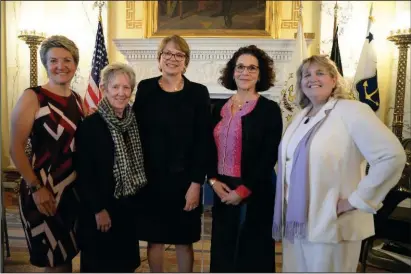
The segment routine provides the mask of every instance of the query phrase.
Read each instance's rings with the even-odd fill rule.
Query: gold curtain
[[[2,169],[10,165],[9,148],[10,133],[9,128],[8,106],[7,85],[7,66],[6,43],[6,1],[1,1],[1,167]]]

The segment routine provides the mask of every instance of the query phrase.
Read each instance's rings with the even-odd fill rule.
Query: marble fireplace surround
[[[191,50],[191,59],[185,75],[190,80],[204,84],[209,89],[211,99],[228,98],[233,92],[226,89],[220,85],[217,81],[220,75],[220,71],[235,51],[242,46],[254,44],[267,52],[273,59],[275,64],[276,80],[275,86],[263,93],[267,97],[278,102],[280,97],[281,89],[284,83],[286,71],[286,65],[291,61],[292,55],[295,45],[295,39],[289,39],[253,38],[251,39],[235,38],[186,38]],[[137,83],[141,80],[159,75],[158,65],[156,57],[157,48],[162,38],[150,38],[148,39],[115,39],[113,40],[118,50],[124,55],[126,60],[134,69],[136,73]],[[307,40],[308,44],[311,42]]]

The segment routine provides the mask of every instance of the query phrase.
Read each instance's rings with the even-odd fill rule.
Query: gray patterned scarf
[[[128,104],[124,111],[124,119],[119,119],[117,118],[114,111],[105,96],[100,102],[98,106],[98,111],[107,124],[113,139],[114,143],[115,159],[113,168],[113,172],[116,183],[114,195],[117,198],[129,196],[136,194],[138,190],[147,184],[147,181],[144,169],[144,163],[141,144],[138,129],[137,122],[133,111]]]

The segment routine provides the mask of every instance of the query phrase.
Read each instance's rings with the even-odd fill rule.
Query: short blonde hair
[[[310,104],[310,99],[303,93],[301,85],[302,75],[305,70],[312,64],[316,64],[325,69],[325,70],[332,78],[336,79],[336,84],[334,88],[331,93],[331,97],[338,99],[353,99],[350,92],[347,84],[343,77],[339,72],[335,64],[328,56],[324,55],[314,55],[310,57],[305,59],[299,67],[297,71],[296,102],[302,109]]]
[[[188,44],[185,39],[178,35],[174,35],[166,37],[161,41],[157,53],[157,57],[158,61],[160,61],[161,55],[166,45],[170,42],[174,42],[178,49],[184,53],[186,57],[185,58],[185,67],[188,67],[188,65],[190,61],[190,48]]]
[[[108,88],[109,81],[113,79],[116,75],[120,74],[124,74],[128,76],[130,83],[131,89],[133,92],[136,85],[136,76],[134,71],[132,67],[128,65],[123,63],[116,62],[110,64],[103,68],[100,75],[100,85],[102,85],[106,91]]]
[[[79,62],[79,52],[78,48],[74,42],[66,37],[61,35],[53,35],[44,40],[41,44],[40,51],[40,58],[42,63],[46,70],[47,70],[47,54],[50,49],[55,48],[63,48],[70,52],[76,65],[77,66]]]

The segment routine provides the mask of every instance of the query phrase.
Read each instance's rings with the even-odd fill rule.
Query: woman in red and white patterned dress
[[[41,60],[47,71],[49,81],[45,85],[29,88],[24,91],[17,103],[12,114],[10,155],[15,165],[23,178],[20,188],[20,214],[30,254],[30,261],[33,265],[46,268],[45,272],[72,272],[72,259],[78,254],[78,250],[75,238],[75,230],[79,201],[74,186],[76,179],[76,173],[73,166],[73,156],[75,149],[74,134],[84,115],[80,96],[70,89],[70,84],[78,65],[79,59],[78,49],[74,42],[63,36],[51,36],[42,43],[40,51]],[[25,153],[25,148],[29,138],[33,149],[28,157]]]

